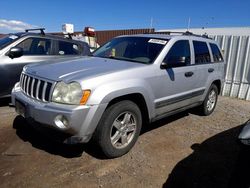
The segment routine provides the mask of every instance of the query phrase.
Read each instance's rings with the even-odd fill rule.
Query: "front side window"
[[[173,65],[173,67],[186,66],[184,65],[190,64],[190,48],[189,41],[187,40],[179,40],[181,41],[177,41],[171,48],[167,54],[163,61],[169,64]]]
[[[195,56],[195,63],[210,63],[211,61],[211,60],[208,47],[206,42],[197,41],[193,41]]]
[[[212,51],[214,62],[222,62],[223,60],[222,54],[221,53],[217,45],[212,43],[210,43],[210,46]]]
[[[164,39],[159,39],[144,37],[119,37],[113,39],[98,49],[93,53],[93,56],[98,57],[115,59],[128,61],[141,63],[146,64],[152,64],[168,41]]]
[[[23,49],[23,54],[26,55],[50,55],[51,47],[51,40],[47,39],[39,38],[29,38],[27,39],[26,39],[17,45],[17,47],[19,47]]]
[[[79,45],[71,42],[59,41],[58,42],[58,52],[55,54],[60,55],[79,55],[81,53]]]

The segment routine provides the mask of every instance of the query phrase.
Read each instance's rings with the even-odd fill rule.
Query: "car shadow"
[[[11,102],[11,98],[9,97],[5,97],[7,98],[0,98],[0,107],[9,106],[9,105]]]
[[[91,142],[88,144],[76,144],[72,145],[63,143],[58,140],[53,138],[53,135],[57,137],[58,132],[50,129],[42,128],[44,127],[34,128],[40,124],[32,125],[26,121],[23,117],[19,116],[18,116],[14,119],[13,126],[13,127],[16,131],[16,135],[21,139],[26,142],[28,142],[32,144],[32,146],[36,148],[47,152],[54,155],[58,155],[67,158],[72,158],[81,157],[83,154],[85,152],[96,158],[100,159],[104,159],[105,158],[102,153],[98,150],[96,148]]]
[[[186,116],[190,116],[189,115],[191,112],[193,115],[193,109],[189,109],[191,110],[188,110],[178,113],[174,115],[169,116],[165,118],[158,120],[152,123],[147,124],[144,126],[142,126],[141,132],[140,134],[142,135],[148,132],[161,127],[171,123],[172,122],[173,122]]]
[[[216,135],[206,140],[200,144],[196,143],[191,146],[193,153],[179,162],[168,176],[166,181],[163,186],[163,188],[178,188],[182,187],[189,188],[231,188],[250,188],[250,175],[249,171],[250,167],[250,147],[243,146],[238,142],[237,138],[241,130],[243,125],[240,125],[236,127],[223,132]]]
[[[58,132],[50,129],[43,129],[43,127],[39,127],[39,124],[35,124],[29,123],[21,116],[17,116],[14,120],[13,127],[16,131],[16,135],[21,139],[26,142],[31,142],[32,146],[36,148],[47,152],[54,155],[58,155],[66,158],[70,158],[81,157],[83,154],[85,152],[94,157],[101,160],[107,159],[103,154],[99,148],[91,141],[86,144],[77,144],[73,145],[65,144],[54,137],[58,137]],[[176,120],[188,115],[188,111],[186,111],[155,122],[147,125],[142,127],[141,134],[145,134],[147,132],[158,128]]]

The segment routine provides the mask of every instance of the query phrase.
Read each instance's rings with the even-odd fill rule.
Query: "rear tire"
[[[218,89],[216,85],[214,84],[212,84],[209,89],[205,99],[200,107],[199,106],[199,111],[201,114],[202,115],[208,116],[209,115],[213,112],[216,106],[218,98]]]
[[[100,120],[93,136],[93,140],[100,148],[106,157],[113,158],[121,156],[125,154],[133,147],[139,136],[142,124],[142,119],[141,112],[139,108],[136,104],[131,101],[127,100],[116,103],[112,105],[107,108],[102,116],[101,120]]]

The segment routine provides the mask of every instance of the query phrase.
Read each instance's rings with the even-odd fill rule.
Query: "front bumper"
[[[93,105],[89,106],[87,105],[79,106],[75,105],[71,105],[59,104],[51,102],[47,103],[36,100],[31,98],[22,92],[20,88],[18,82],[12,90],[12,104],[16,107],[16,103],[21,104],[24,108],[25,112],[21,114],[27,119],[32,120],[41,124],[46,125],[50,128],[52,128],[67,134],[72,135],[68,139],[63,142],[69,143],[85,143],[89,141],[107,105],[108,104]],[[57,122],[58,117],[62,117],[68,122],[63,126],[59,126]]]

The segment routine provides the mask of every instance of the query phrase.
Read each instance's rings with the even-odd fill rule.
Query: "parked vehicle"
[[[238,137],[241,143],[245,145],[250,145],[250,120],[248,120],[245,124],[245,125],[242,130]]]
[[[32,119],[39,123],[71,135],[64,141],[68,143],[82,143],[87,142],[92,138],[107,157],[118,157],[128,152],[134,145],[140,133],[141,128],[145,124],[193,107],[198,107],[203,115],[209,115],[214,111],[224,78],[224,61],[218,46],[215,41],[206,37],[197,36],[188,32],[178,35],[148,34],[116,37],[95,51],[92,57],[65,62],[60,62],[52,64],[29,65],[24,68],[19,82],[15,86],[12,92],[12,102],[15,106],[17,113],[28,119]]]
[[[28,31],[34,31],[34,29],[21,33],[9,34],[3,38],[0,38],[0,88],[0,98],[10,96],[12,88],[13,88],[15,83],[19,80],[22,69],[24,65],[32,63],[45,61],[72,56],[81,56],[90,54],[90,49],[87,43],[53,35],[45,34],[43,29],[38,29],[42,33],[32,33]]]

